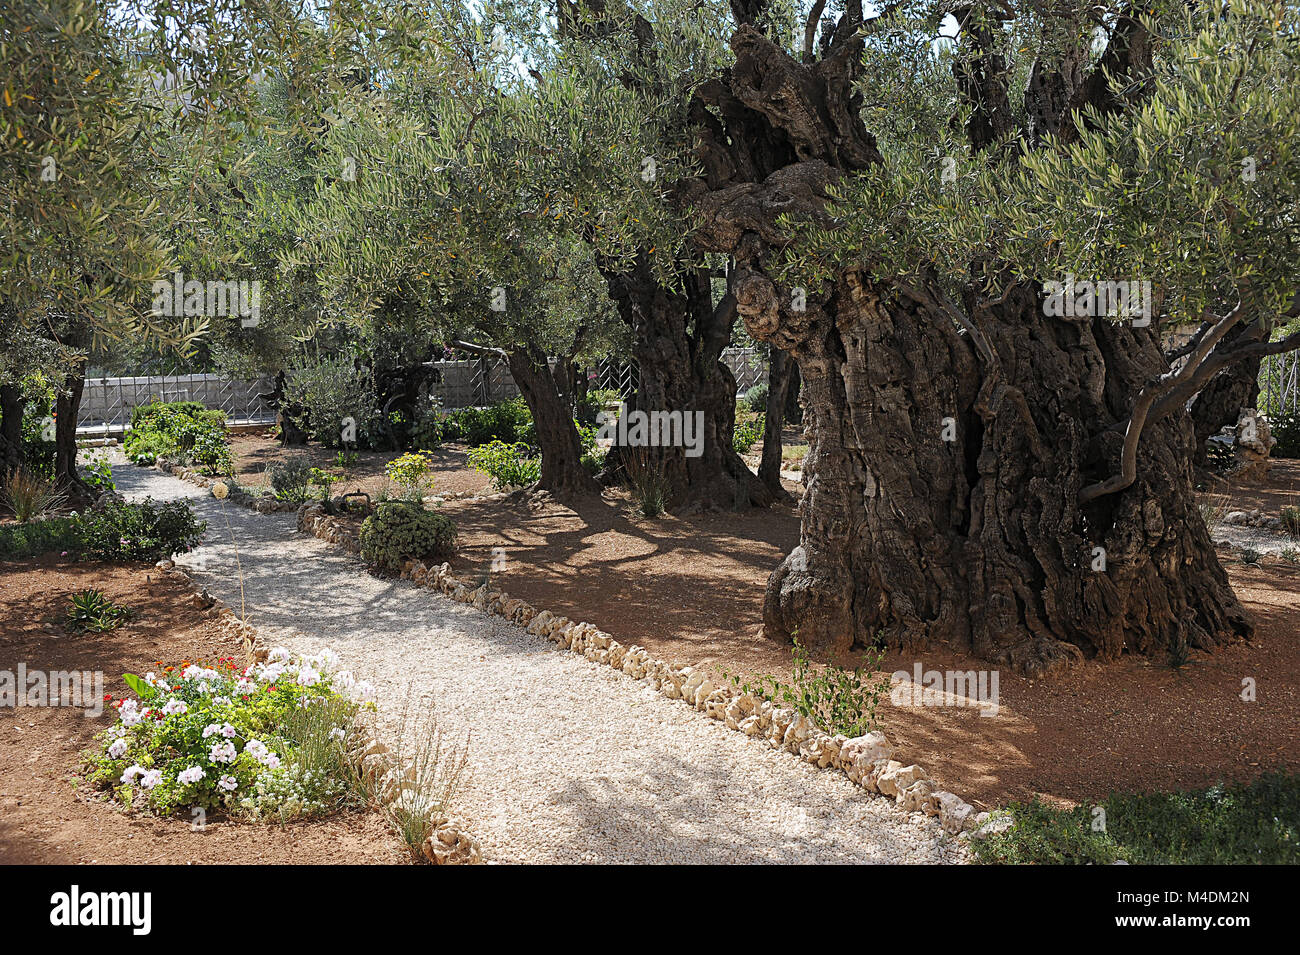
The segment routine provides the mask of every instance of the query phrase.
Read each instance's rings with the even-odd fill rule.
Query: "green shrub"
[[[75,517],[51,517],[24,524],[0,524],[0,560],[22,560],[55,551],[77,554],[83,546],[79,519]]]
[[[172,501],[158,504],[149,498],[135,504],[109,500],[98,505],[80,518],[82,556],[96,559],[153,562],[189,551],[199,544],[208,524],[196,520],[192,509],[186,501]]]
[[[102,492],[114,491],[116,486],[112,471],[111,464],[106,454],[99,454],[90,458],[81,473],[82,479],[89,485]]]
[[[524,443],[506,444],[498,440],[475,448],[470,452],[468,460],[471,467],[492,477],[496,488],[501,489],[526,486],[536,482],[540,478],[541,464],[540,459],[529,457],[529,449]]]
[[[402,487],[404,496],[410,499],[419,500],[427,483],[430,488],[433,482],[428,476],[432,463],[426,451],[407,452],[386,464],[385,473],[388,478]]]
[[[476,447],[496,441],[508,444],[522,442],[535,446],[535,430],[531,414],[522,396],[482,408],[470,408],[458,409],[447,414],[442,423],[443,439],[451,441],[458,441],[472,447]]]
[[[343,420],[350,418],[357,424],[356,441],[358,447],[370,447],[383,436],[372,381],[368,373],[357,369],[352,359],[344,357],[329,360],[291,372],[286,381],[284,407],[302,409],[291,414],[292,422],[325,447],[339,448],[343,445],[342,436]]]
[[[758,383],[745,392],[744,401],[750,411],[761,414],[765,414],[769,390],[767,383]]]
[[[338,656],[327,650],[314,659],[292,659],[278,647],[267,662],[239,670],[230,658],[178,668],[168,666],[143,678],[132,674],[124,676],[134,695],[114,702],[120,721],[98,736],[96,749],[87,755],[89,781],[129,808],[142,807],[166,817],[183,808],[220,809],[257,820],[280,820],[324,814],[363,801],[363,790],[351,755],[360,743],[355,720],[361,704],[340,692],[352,679],[330,672]],[[355,683],[353,692],[361,699],[372,690]]]
[[[747,454],[758,440],[762,439],[764,428],[764,416],[748,416],[743,420],[738,417],[736,421],[733,433],[733,449],[740,454]]]
[[[53,477],[56,459],[56,445],[51,431],[47,426],[47,419],[52,422],[55,408],[55,393],[42,379],[33,378],[24,382],[24,395],[28,401],[23,410],[21,441],[21,458],[28,471],[47,477]]]
[[[1300,540],[1300,506],[1293,506],[1282,507],[1280,514],[1280,518],[1283,530],[1294,540]]]
[[[1271,456],[1277,458],[1300,458],[1300,411],[1294,411],[1284,414],[1270,415],[1269,419],[1272,435],[1276,440],[1276,444],[1271,452]]]
[[[1246,784],[1220,785],[1186,792],[1112,795],[1098,806],[1082,805],[1070,810],[1055,809],[1039,801],[1012,804],[1004,811],[1014,822],[1009,830],[970,842],[978,860],[987,863],[1024,864],[1108,864],[1122,859],[1133,864],[1217,865],[1222,864],[1300,864],[1300,775],[1273,773]]]
[[[229,474],[233,469],[233,460],[229,447],[224,413],[219,410],[209,410],[197,402],[153,402],[133,408],[132,425],[124,440],[124,452],[137,465],[149,465],[164,457],[174,457],[179,463],[198,466],[205,473],[212,475]]]
[[[389,500],[378,503],[373,513],[363,523],[359,538],[362,558],[376,568],[393,573],[399,573],[405,561],[412,559],[441,561],[450,557],[455,551],[457,534],[453,522],[443,515],[423,509],[419,503],[403,500]]]
[[[307,457],[302,455],[293,456],[282,462],[277,462],[268,466],[267,471],[272,489],[277,499],[291,503],[300,504],[306,501],[310,488],[313,483],[312,468]]]

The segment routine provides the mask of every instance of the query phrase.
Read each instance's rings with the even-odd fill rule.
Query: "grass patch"
[[[809,451],[809,445],[805,444],[798,444],[784,447],[782,451],[782,462],[790,469],[800,469],[806,456]]]
[[[1300,864],[1300,776],[1275,772],[1248,784],[1217,785],[1205,789],[1167,794],[1112,795],[1097,807],[1085,805],[1071,810],[1057,810],[1039,801],[1012,804],[1000,814],[1010,815],[1015,823],[1007,831],[971,842],[972,850],[980,862],[998,864],[1107,864],[1120,860],[1135,864]],[[1094,819],[1103,820],[1096,808],[1104,809],[1104,831],[1094,831]]]

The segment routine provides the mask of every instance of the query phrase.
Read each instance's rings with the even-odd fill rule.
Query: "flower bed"
[[[120,721],[99,736],[100,750],[90,756],[90,780],[129,807],[141,805],[166,816],[184,807],[218,809],[256,819],[319,815],[364,802],[352,755],[359,745],[356,718],[361,707],[372,706],[373,690],[344,671],[333,672],[338,657],[329,651],[313,658],[293,659],[287,650],[277,649],[263,662],[239,669],[231,659],[160,667],[160,671],[126,678],[136,696],[114,701]]]

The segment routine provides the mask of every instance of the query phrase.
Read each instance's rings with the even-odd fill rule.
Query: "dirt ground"
[[[1115,665],[1083,664],[1055,682],[1029,680],[1006,670],[999,673],[999,712],[989,717],[970,707],[880,706],[880,723],[905,758],[925,766],[934,778],[983,808],[1036,795],[1064,803],[1095,799],[1112,790],[1165,790],[1253,777],[1270,768],[1300,768],[1300,568],[1271,556],[1252,568],[1224,547],[1219,555],[1257,628],[1254,641],[1211,656],[1200,654],[1179,671],[1162,661],[1131,657]],[[594,623],[626,644],[639,644],[664,659],[752,677],[767,673],[789,678],[790,649],[761,636],[761,606],[767,576],[799,539],[799,517],[794,507],[649,520],[637,514],[626,494],[616,490],[572,508],[546,498],[489,494],[486,498],[447,500],[442,510],[456,522],[461,547],[453,566],[459,575],[484,580],[500,547],[506,566],[492,575],[495,585],[540,607]],[[1300,461],[1278,460],[1267,485],[1221,485],[1229,510],[1261,508],[1269,515],[1300,498]],[[920,655],[890,654],[882,670],[981,670],[986,665],[966,654],[936,647]],[[452,447],[439,452],[435,491],[480,490],[488,481],[464,467],[464,451]],[[252,474],[281,452],[266,436],[237,444],[242,470]],[[352,482],[369,491],[389,454],[363,454]],[[1256,683],[1256,702],[1240,699],[1245,678]],[[786,446],[803,441],[797,429],[787,429]],[[761,444],[747,457],[756,468]]]
[[[254,431],[242,431],[231,435],[231,447],[235,461],[236,477],[242,487],[259,488],[269,485],[266,466],[290,457],[305,455],[313,467],[318,467],[340,476],[340,481],[332,486],[331,494],[336,495],[354,491],[363,491],[374,496],[379,489],[391,485],[384,472],[385,465],[399,455],[395,451],[358,451],[356,463],[342,468],[336,463],[339,452],[313,444],[301,447],[282,447],[269,429]],[[432,460],[433,494],[483,491],[490,485],[492,479],[468,468],[466,449],[451,445],[430,453]]]
[[[193,830],[189,818],[163,819],[147,814],[128,814],[86,787],[79,775],[80,753],[92,745],[94,735],[115,722],[109,710],[94,719],[71,707],[0,707],[0,863],[229,864],[399,864],[407,859],[379,814],[350,812],[315,821],[265,826],[210,816],[203,830]],[[0,564],[0,670],[16,672],[19,662],[32,670],[103,671],[104,692],[119,698],[127,693],[121,674],[148,669],[154,661],[243,656],[238,642],[219,633],[212,620],[188,601],[189,592],[179,583],[160,578],[156,572],[125,565],[73,562],[50,556],[34,561]],[[109,598],[136,611],[135,617],[104,635],[67,633],[62,622],[72,594],[91,586],[101,589]]]

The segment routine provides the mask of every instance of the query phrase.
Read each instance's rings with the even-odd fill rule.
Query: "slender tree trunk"
[[[16,385],[0,385],[0,486],[3,486],[6,475],[24,464],[22,446],[22,426],[25,403],[20,386]]]
[[[663,473],[669,486],[669,507],[680,513],[701,509],[735,510],[770,504],[775,496],[750,470],[733,448],[736,390],[735,378],[720,357],[729,340],[736,311],[730,294],[716,308],[712,303],[709,275],[701,269],[686,273],[684,290],[665,289],[656,279],[644,253],[630,270],[604,271],[620,315],[635,335],[634,353],[638,366],[640,384],[634,407],[643,411],[701,413],[703,449],[699,456],[688,455],[684,447],[644,448],[649,464]]]
[[[65,387],[56,394],[55,407],[55,482],[66,495],[68,503],[74,507],[82,507],[96,499],[99,495],[93,488],[81,480],[77,470],[77,453],[76,434],[79,411],[85,380],[85,366],[83,362],[69,377]]]
[[[564,373],[562,366],[553,374],[542,350],[531,347],[518,347],[508,353],[509,368],[532,414],[542,457],[541,475],[537,487],[562,497],[599,493],[601,487],[581,463],[582,451],[571,408],[563,396],[563,390],[555,375]]]
[[[772,347],[769,362],[768,389],[762,454],[758,477],[772,493],[775,499],[787,502],[792,499],[781,483],[782,447],[782,437],[788,392],[796,364],[782,349]]]

